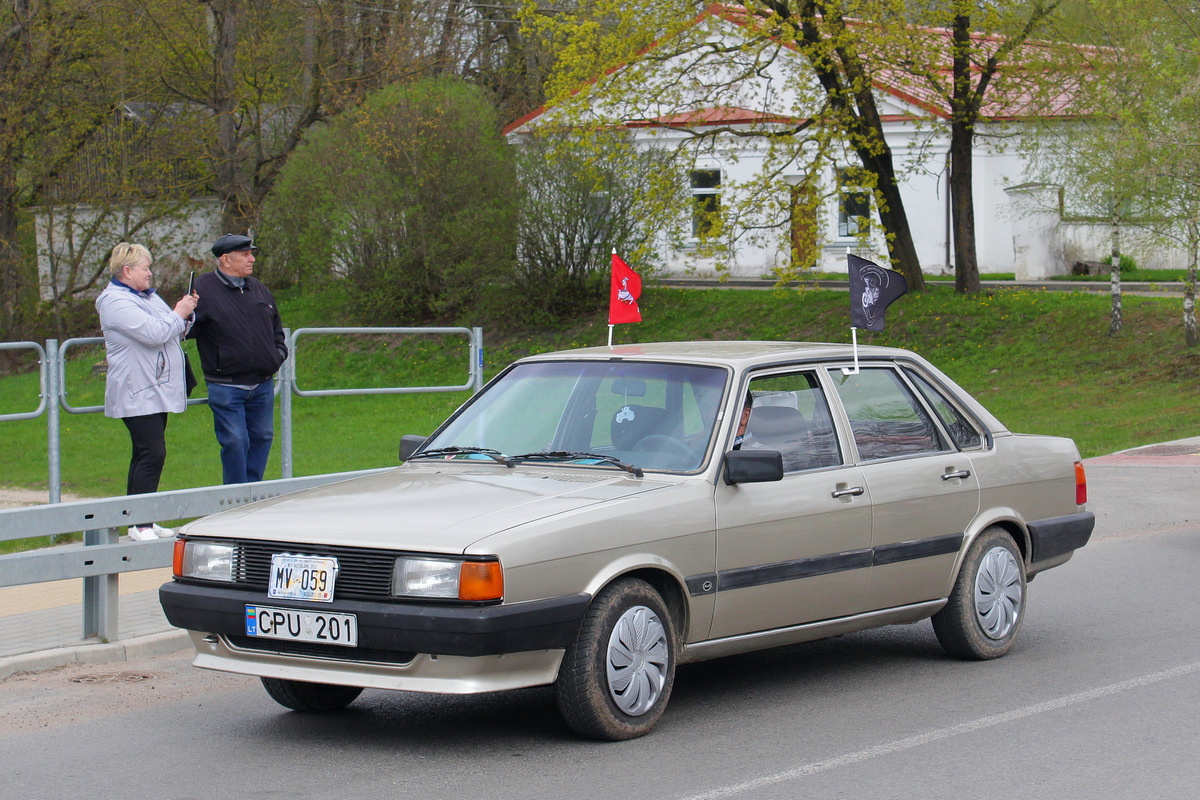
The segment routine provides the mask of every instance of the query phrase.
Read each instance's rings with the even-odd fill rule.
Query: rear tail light
[[[1087,486],[1085,472],[1082,462],[1078,461],[1074,463],[1076,490],[1076,505],[1085,505],[1087,501]]]

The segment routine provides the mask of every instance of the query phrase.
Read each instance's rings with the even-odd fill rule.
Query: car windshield
[[[695,471],[701,467],[708,453],[729,374],[725,368],[694,365],[639,362],[551,361],[518,364],[471,402],[414,457],[433,453],[446,457],[497,460],[497,454],[516,461],[590,463],[674,471]]]

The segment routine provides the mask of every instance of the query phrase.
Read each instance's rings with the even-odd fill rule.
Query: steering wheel
[[[695,455],[687,445],[679,439],[663,434],[651,434],[639,440],[633,448],[634,452],[646,452],[663,453],[683,459],[685,463],[689,463],[693,460]]]

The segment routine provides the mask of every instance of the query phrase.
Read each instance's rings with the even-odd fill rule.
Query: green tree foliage
[[[607,130],[591,131],[541,130],[521,136],[516,148],[522,199],[518,230],[518,259],[514,279],[519,295],[535,299],[534,312],[555,317],[603,307],[607,296],[611,252],[616,251],[646,277],[654,270],[652,239],[661,229],[662,221],[682,201],[679,171],[669,150],[638,151],[627,132]]]
[[[1062,53],[1056,68],[1065,73],[1074,69],[1073,86],[1084,114],[1075,124],[1046,130],[1039,141],[1038,156],[1044,177],[1061,185],[1074,211],[1113,224],[1114,259],[1118,258],[1117,231],[1181,243],[1189,254],[1189,279],[1184,301],[1185,338],[1189,347],[1198,344],[1194,307],[1197,255],[1200,250],[1200,84],[1200,7],[1180,0],[1073,0],[1060,26],[1061,37],[1076,44]],[[1113,267],[1114,319],[1119,327],[1119,270]]]
[[[265,210],[260,239],[272,262],[268,274],[272,281],[321,282],[344,280],[358,318],[379,323],[411,324],[451,315],[483,300],[487,291],[511,276],[515,236],[515,181],[511,154],[499,136],[495,112],[477,88],[448,77],[389,87],[371,95],[359,109],[346,112],[312,133],[287,163]]]

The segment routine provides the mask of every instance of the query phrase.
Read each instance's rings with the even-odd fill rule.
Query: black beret
[[[251,238],[247,236],[238,234],[225,234],[218,239],[212,245],[211,250],[214,256],[219,258],[223,255],[231,252],[249,250],[257,250],[258,248],[254,246]]]

